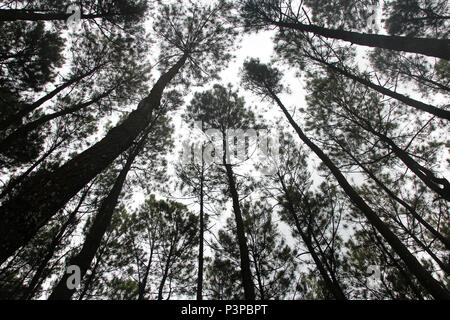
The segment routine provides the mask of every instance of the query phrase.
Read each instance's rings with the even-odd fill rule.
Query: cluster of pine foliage
[[[0,11],[0,299],[122,299],[126,300],[213,299],[420,299],[450,299],[450,185],[448,178],[450,66],[450,8],[447,0],[227,0],[208,1],[192,0],[155,1],[136,0],[1,0]],[[228,130],[270,129],[281,136],[278,156],[262,159],[274,170],[250,176],[240,169],[251,161],[253,140],[229,141]],[[242,36],[271,31],[275,56],[269,64],[248,56],[233,86],[218,76],[229,64]],[[200,122],[200,132],[217,129],[220,138],[197,145],[201,153],[179,155],[174,118],[180,114],[184,134]],[[230,162],[230,145],[244,142],[245,162]],[[69,5],[80,8],[79,30],[68,29]],[[77,289],[69,286],[68,266],[78,266],[81,281]],[[212,144],[221,161],[207,162],[204,151]],[[376,31],[367,27],[375,7],[381,17]],[[268,115],[248,103],[249,96],[268,107]],[[292,103],[287,99],[304,90],[305,102]],[[297,72],[295,80],[284,75],[285,70]],[[146,200],[135,204],[138,194]]]

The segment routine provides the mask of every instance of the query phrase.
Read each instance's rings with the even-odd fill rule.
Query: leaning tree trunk
[[[0,130],[4,130],[15,123],[19,123],[23,118],[41,106],[46,102],[49,101],[56,96],[61,92],[76,83],[91,75],[98,70],[102,66],[97,66],[90,71],[75,77],[74,77],[56,88],[47,94],[36,101],[30,104],[25,104],[17,113],[10,116],[4,120],[0,121]]]
[[[422,102],[411,98],[402,94],[395,92],[384,87],[376,84],[368,80],[355,75],[349,72],[323,60],[308,55],[308,57],[324,65],[330,69],[345,76],[378,92],[386,96],[388,96],[399,101],[416,109],[422,111],[426,112],[435,116],[443,119],[450,120],[450,111],[439,108]]]
[[[293,23],[275,21],[271,21],[272,24],[282,28],[287,28],[297,30],[303,32],[309,32],[328,38],[343,40],[349,42],[359,45],[378,48],[415,53],[450,60],[450,41],[446,39],[438,39],[416,38],[397,36],[391,36],[372,34],[367,34],[335,29],[331,29],[314,25],[308,25],[297,22]]]
[[[78,111],[88,107],[98,102],[102,99],[108,96],[114,89],[114,88],[108,90],[102,94],[89,101],[75,105],[61,111],[50,114],[45,115],[38,119],[22,126],[17,129],[12,133],[4,139],[0,141],[0,153],[5,152],[9,148],[13,146],[22,138],[27,136],[31,132],[37,129],[50,121],[55,119]]]
[[[278,174],[279,179],[287,202],[287,208],[291,216],[294,220],[295,226],[307,248],[320,274],[324,281],[326,287],[336,300],[347,300],[347,299],[340,285],[336,282],[331,279],[326,269],[313,246],[311,239],[306,235],[302,228],[299,220],[294,208],[292,199],[289,195],[289,192],[284,181],[282,177]]]
[[[153,260],[155,245],[154,241],[152,239],[152,244],[150,250],[149,260],[147,264],[143,279],[139,284],[139,287],[138,300],[144,300],[145,298],[145,291],[147,284],[149,275]]]
[[[423,218],[417,213],[413,207],[400,198],[391,190],[379,179],[375,175],[372,171],[371,171],[365,166],[350,152],[338,141],[335,138],[334,140],[340,147],[344,152],[348,154],[363,171],[391,198],[397,202],[405,208],[411,215],[414,218],[420,223],[435,237],[443,244],[444,244],[447,250],[450,250],[450,238],[447,238],[432,226]],[[438,260],[434,259],[444,270],[448,270],[448,267],[445,267],[439,259]],[[428,246],[424,246],[427,248],[423,248],[430,254]]]
[[[80,267],[80,278],[83,278],[92,262],[100,246],[103,237],[111,223],[114,211],[117,205],[119,197],[123,188],[127,175],[130,170],[133,163],[146,141],[147,134],[146,134],[129,156],[125,165],[118,176],[112,188],[107,197],[103,200],[98,212],[87,234],[86,239],[80,252],[70,259],[68,265],[74,265]],[[69,289],[67,285],[67,281],[70,276],[66,272],[50,295],[49,300],[70,300],[70,299],[77,289]]]
[[[88,194],[89,189],[84,192],[79,201],[77,206],[70,214],[68,218],[56,235],[49,246],[45,255],[38,268],[23,294],[22,299],[26,300],[31,299],[37,288],[40,283],[44,280],[43,277],[44,271],[49,262],[54,255],[55,252],[70,225],[73,224],[80,209]]]
[[[158,290],[158,296],[157,300],[163,300],[163,292],[166,281],[169,275],[169,273],[172,263],[173,251],[175,250],[176,240],[176,236],[174,236],[171,243],[167,259],[165,265],[163,273]]]
[[[396,144],[393,140],[384,134],[376,130],[365,120],[356,115],[361,121],[365,122],[365,125],[361,125],[365,130],[373,134],[386,144],[391,147],[392,151],[423,183],[445,200],[450,201],[450,183],[447,179],[443,178],[438,178],[428,169],[424,167],[418,163],[404,150],[398,146]]]
[[[425,289],[436,299],[445,299],[450,300],[450,292],[446,289],[437,281],[433,277],[420,263],[415,257],[389,228],[359,195],[353,187],[349,183],[345,177],[339,169],[323,151],[314,143],[308,138],[297,124],[281,101],[271,88],[266,88],[271,96],[283,112],[291,125],[297,133],[299,137],[322,161],[329,169],[334,176],[341,187],[354,204],[365,216],[368,220],[379,232],[404,262],[412,274],[414,274]]]
[[[140,102],[137,109],[131,113],[125,121],[109,131],[103,139],[85,151],[75,157],[49,175],[38,180],[20,194],[3,204],[0,208],[0,250],[0,263],[2,263],[18,249],[29,241],[41,227],[45,225],[58,210],[82,189],[85,185],[106,168],[121,154],[131,146],[136,138],[148,125],[152,116],[152,111],[159,107],[164,89],[183,66],[188,58],[185,54],[169,71],[162,75],[154,86],[149,95]]]

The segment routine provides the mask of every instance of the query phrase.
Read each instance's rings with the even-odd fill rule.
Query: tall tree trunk
[[[49,175],[37,181],[28,188],[14,198],[4,203],[0,208],[0,250],[0,263],[2,263],[19,248],[28,242],[42,226],[46,224],[50,218],[88,183],[96,176],[111,164],[115,159],[132,145],[137,136],[149,125],[153,110],[159,107],[164,89],[183,66],[188,58],[185,54],[170,70],[162,75],[154,86],[149,95],[140,102],[137,109],[131,113],[125,121],[109,131],[103,139],[85,151],[75,157]]]
[[[76,112],[98,102],[102,99],[108,96],[114,89],[113,87],[102,94],[89,101],[75,105],[66,109],[51,114],[45,115],[38,119],[22,126],[17,129],[12,133],[4,139],[0,141],[0,154],[6,150],[12,146],[21,138],[27,136],[31,132],[37,129],[50,121],[62,116]]]
[[[106,250],[107,245],[110,237],[110,235],[109,234],[108,239],[105,240],[105,246],[99,250],[96,261],[94,265],[91,269],[91,272],[87,278],[84,284],[83,289],[79,296],[78,300],[83,300],[84,298],[88,293],[91,285],[96,275],[98,267],[99,267],[101,262],[102,262],[103,255]]]
[[[330,293],[334,296],[336,300],[347,300],[347,299],[341,287],[337,281],[333,281],[330,277],[326,269],[318,255],[312,243],[311,239],[305,233],[302,228],[299,220],[294,208],[293,202],[289,194],[289,190],[288,190],[283,178],[278,173],[278,177],[282,187],[287,203],[288,210],[291,216],[294,220],[295,225],[297,230],[306,246],[321,276],[324,281],[326,287]]]
[[[411,278],[391,253],[386,247],[376,233],[374,233],[375,236],[383,252],[388,256],[391,261],[391,262],[397,269],[405,281],[410,287],[415,295],[418,299],[419,300],[424,300],[419,288],[416,285],[411,279]]]
[[[148,278],[153,260],[154,249],[155,247],[154,241],[152,239],[152,244],[151,246],[149,260],[147,264],[143,279],[142,280],[139,284],[139,289],[138,300],[144,300],[145,296],[145,291],[147,284]]]
[[[446,289],[437,281],[433,277],[419,262],[399,239],[378,216],[359,195],[353,188],[342,173],[324,152],[314,143],[308,138],[297,124],[281,101],[271,88],[267,88],[270,95],[275,101],[283,112],[291,125],[297,133],[299,137],[322,161],[329,169],[334,176],[341,187],[357,208],[365,215],[368,220],[378,231],[385,239],[393,249],[401,258],[412,274],[414,274],[426,290],[436,299],[450,299],[450,292]]]
[[[170,247],[168,256],[165,265],[162,278],[158,289],[158,300],[163,300],[163,292],[164,288],[169,272],[172,262],[172,258],[174,247],[177,239],[173,239]]]
[[[94,219],[93,223],[88,232],[82,248],[79,253],[72,257],[69,261],[68,265],[74,265],[79,267],[81,272],[79,277],[83,278],[92,262],[100,246],[103,237],[111,223],[114,211],[116,207],[125,182],[132,165],[145,144],[148,133],[148,131],[141,139],[136,147],[130,154],[125,165],[121,171],[107,197],[102,202],[98,212]],[[71,296],[75,293],[76,289],[71,290],[67,286],[67,280],[70,276],[66,273],[55,287],[50,295],[49,300],[70,300]]]
[[[391,36],[372,34],[367,34],[335,29],[331,29],[314,25],[307,25],[302,23],[296,22],[291,23],[287,22],[271,21],[272,24],[282,28],[294,29],[303,32],[309,32],[328,38],[337,39],[368,47],[378,48],[415,53],[450,60],[450,41],[446,39],[410,38],[412,37]]]
[[[240,206],[238,193],[236,187],[232,165],[227,163],[228,151],[228,145],[225,133],[223,136],[223,165],[225,166],[228,183],[233,203],[233,209],[236,225],[236,233],[239,247],[242,283],[244,291],[245,300],[255,300],[255,292],[250,265],[249,251],[245,234],[245,230]]]
[[[375,84],[368,80],[355,75],[330,63],[329,63],[324,60],[308,55],[308,57],[326,66],[330,69],[347,77],[376,91],[384,95],[388,96],[414,108],[418,110],[426,112],[435,116],[443,119],[450,120],[450,111],[435,107],[435,106],[427,104],[404,95],[390,90],[382,86]]]
[[[203,300],[203,279],[204,257],[204,199],[204,172],[205,166],[204,157],[203,152],[204,154],[204,147],[202,144],[202,162],[200,182],[200,204],[199,235],[199,242],[198,265],[197,288],[197,300]]]
[[[17,112],[17,113],[10,116],[4,120],[0,121],[0,130],[4,130],[15,123],[19,123],[23,118],[38,108],[46,102],[50,100],[56,96],[61,92],[69,87],[74,84],[93,74],[103,66],[99,65],[94,68],[88,72],[84,73],[81,75],[74,77],[56,88],[44,96],[33,103],[24,105],[22,109]]]
[[[261,274],[256,257],[253,254],[253,259],[255,271],[255,275],[257,280],[259,294],[260,296],[260,300],[266,300],[266,296],[263,283]]]

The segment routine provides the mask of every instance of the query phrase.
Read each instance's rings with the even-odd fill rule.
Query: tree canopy
[[[446,0],[358,0],[252,0],[88,1],[0,1],[0,243],[0,299],[5,300],[322,300],[450,300],[450,184],[449,167],[450,74],[449,5]]]

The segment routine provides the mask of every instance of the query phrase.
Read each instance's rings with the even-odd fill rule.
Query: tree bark
[[[426,112],[435,116],[443,119],[450,120],[450,111],[445,110],[422,102],[411,98],[399,93],[390,90],[382,86],[377,85],[368,80],[364,79],[353,74],[347,71],[325,61],[308,55],[308,57],[326,66],[330,69],[347,77],[372,89],[384,95],[388,96],[414,108],[418,110]]]
[[[231,164],[227,164],[227,147],[226,134],[223,137],[223,165],[225,166],[228,183],[233,203],[233,209],[235,217],[236,227],[236,233],[239,247],[240,255],[241,274],[245,300],[255,300],[255,291],[250,265],[249,251],[247,243],[242,215],[239,200],[239,196],[236,187],[233,170]]]
[[[367,204],[352,187],[344,176],[327,155],[314,143],[308,138],[294,120],[280,100],[271,88],[267,88],[269,93],[283,112],[291,125],[297,133],[299,137],[322,161],[329,169],[334,176],[341,187],[354,204],[365,216],[371,224],[375,227],[404,262],[412,274],[414,274],[422,285],[435,299],[441,299],[450,300],[450,292],[441,285],[419,262],[399,239]]]
[[[82,189],[85,185],[106,168],[121,154],[131,146],[136,138],[149,124],[153,110],[159,107],[164,89],[183,66],[188,58],[185,54],[170,70],[161,76],[147,97],[140,102],[137,109],[130,114],[126,120],[111,130],[101,141],[75,157],[46,177],[39,180],[14,198],[4,203],[0,208],[0,219],[2,223],[0,227],[0,263],[2,263],[19,248],[28,242],[36,233],[58,210]]]
[[[140,142],[138,147],[130,154],[124,167],[121,171],[107,197],[103,200],[98,212],[86,236],[86,239],[80,252],[70,259],[68,265],[75,265],[79,267],[81,272],[81,278],[83,278],[92,262],[100,246],[103,237],[111,223],[114,211],[116,207],[127,176],[133,163],[146,141],[146,135]],[[77,289],[70,290],[67,286],[67,280],[69,276],[66,272],[50,295],[49,300],[70,300],[70,299]]]
[[[200,181],[200,202],[199,237],[199,242],[198,265],[197,289],[197,300],[203,300],[203,279],[204,257],[204,199],[204,169],[205,165],[203,153],[204,153],[204,148],[202,145],[202,165]]]
[[[279,27],[297,30],[303,32],[309,32],[328,38],[337,39],[368,47],[378,48],[415,53],[443,59],[450,60],[450,41],[446,39],[438,39],[416,38],[397,36],[391,36],[372,34],[367,34],[335,29],[331,29],[314,25],[308,25],[297,22],[293,23],[276,21],[271,21],[270,23]]]

